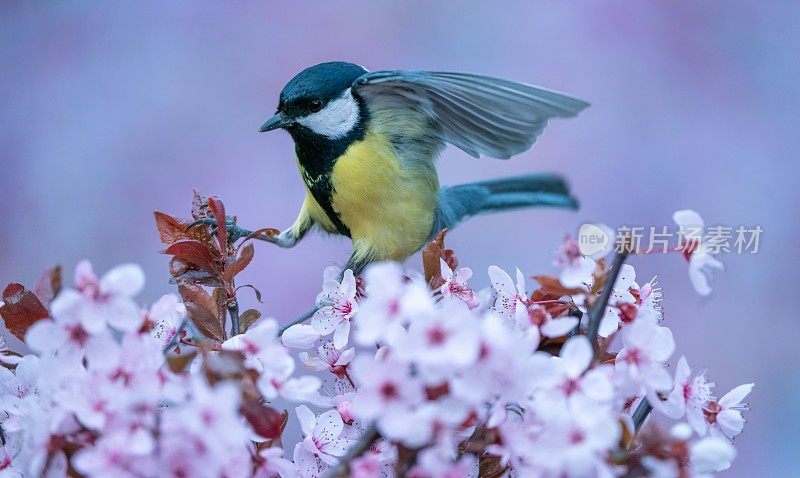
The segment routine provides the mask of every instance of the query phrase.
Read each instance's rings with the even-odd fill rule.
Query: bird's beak
[[[268,120],[260,127],[259,132],[265,132],[285,127],[289,124],[289,120],[287,120],[281,112],[278,112]]]

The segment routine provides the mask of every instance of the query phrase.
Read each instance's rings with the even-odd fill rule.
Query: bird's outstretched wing
[[[425,114],[431,122],[439,139],[454,145],[475,157],[486,156],[505,159],[528,149],[532,146],[551,117],[572,117],[588,106],[587,102],[550,90],[497,78],[466,73],[412,71],[377,71],[364,74],[353,83],[352,90],[369,101],[390,102],[392,107],[406,107]]]

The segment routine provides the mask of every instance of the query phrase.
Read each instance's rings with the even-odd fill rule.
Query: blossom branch
[[[336,468],[334,468],[329,476],[330,478],[343,477],[349,476],[349,467],[351,463],[369,449],[373,443],[379,438],[379,434],[377,430],[377,425],[373,422],[359,439],[357,443],[352,446],[348,451],[346,455],[342,457]]]
[[[293,321],[286,325],[280,328],[279,331],[278,336],[282,336],[286,330],[295,325],[301,324],[313,316],[317,311],[320,307],[316,305],[308,311],[303,314]]]
[[[231,335],[232,337],[240,334],[240,325],[239,312],[238,301],[234,298],[228,302],[226,306],[231,319]]]
[[[649,402],[645,396],[639,404],[633,414],[632,419],[634,424],[635,432],[638,433],[647,417],[652,410],[652,406]]]
[[[597,338],[600,322],[610,299],[613,288],[622,267],[628,255],[627,247],[622,250],[616,254],[614,262],[610,270],[602,291],[597,301],[589,312],[589,319],[587,329],[587,337],[597,351]]]

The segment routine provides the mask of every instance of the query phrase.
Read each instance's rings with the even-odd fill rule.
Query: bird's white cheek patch
[[[298,123],[310,129],[316,133],[332,139],[337,139],[345,136],[355,127],[359,119],[359,107],[349,88],[338,98],[331,101],[320,111],[297,119]]]

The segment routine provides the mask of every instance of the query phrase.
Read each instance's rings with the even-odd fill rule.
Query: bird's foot
[[[253,231],[243,228],[236,223],[235,218],[227,215],[225,221],[228,241],[233,243],[242,238],[247,237],[253,234]],[[218,225],[216,218],[212,217],[206,217],[195,221],[188,226],[187,230],[200,225],[210,226],[210,232],[212,235],[216,234]]]

